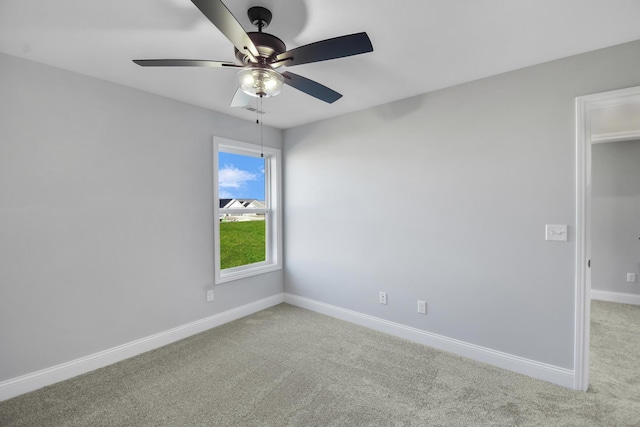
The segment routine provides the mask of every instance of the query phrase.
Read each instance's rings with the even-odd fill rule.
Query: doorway
[[[593,129],[593,119],[599,110],[640,104],[640,86],[625,89],[594,94],[576,98],[576,236],[575,297],[574,368],[574,389],[586,391],[589,385],[590,310],[591,302],[591,276],[590,269],[591,247],[591,181],[592,141],[594,136]],[[612,141],[619,141],[627,139],[640,139],[640,129],[613,132],[607,136]]]

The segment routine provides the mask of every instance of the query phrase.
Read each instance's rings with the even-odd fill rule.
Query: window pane
[[[266,228],[265,215],[254,214],[236,215],[223,215],[220,215],[219,233],[220,237],[220,268],[225,269],[265,261],[266,259]]]
[[[263,202],[265,201],[265,158],[236,154],[219,151],[218,173],[219,199],[256,200]]]
[[[219,205],[220,209],[264,209],[266,204],[265,197],[265,159],[260,157],[231,153],[220,151],[219,156],[218,173]],[[264,214],[247,213],[241,214],[236,213],[231,215],[220,214],[220,268],[225,269],[265,261],[266,257],[265,218]]]
[[[281,151],[276,148],[235,141],[215,136],[213,142],[215,165],[214,186],[216,203],[214,203],[215,221],[214,235],[215,237],[214,248],[215,284],[221,284],[268,272],[282,269],[281,231],[282,223],[279,215],[280,169]]]

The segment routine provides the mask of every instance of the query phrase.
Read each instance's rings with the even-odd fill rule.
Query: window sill
[[[282,270],[282,266],[278,264],[263,264],[257,264],[253,266],[245,266],[228,269],[222,271],[217,274],[215,282],[216,285],[250,277],[274,271]]]

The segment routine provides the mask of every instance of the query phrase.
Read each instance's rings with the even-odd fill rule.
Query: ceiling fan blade
[[[342,97],[341,94],[319,83],[299,75],[289,72],[283,72],[282,74],[284,78],[284,83],[320,100],[324,101],[328,103],[333,103]]]
[[[338,37],[317,42],[302,46],[282,53],[277,56],[274,62],[281,62],[286,66],[291,66],[340,58],[374,51],[369,36],[364,32],[354,34]]]
[[[258,50],[248,35],[243,28],[221,0],[191,0],[198,8],[231,42],[240,52],[249,52],[254,59],[259,56]]]
[[[252,97],[241,90],[241,88],[238,88],[233,98],[230,106],[236,108],[234,107],[239,107],[241,108],[250,105],[253,97]]]
[[[242,66],[229,62],[206,60],[198,60],[176,59],[149,59],[147,60],[133,60],[133,62],[141,66],[183,66],[206,67],[229,67],[242,68]]]

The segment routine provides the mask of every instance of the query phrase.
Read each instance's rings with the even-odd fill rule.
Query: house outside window
[[[223,283],[271,271],[282,269],[281,241],[280,170],[281,153],[279,149],[251,144],[219,137],[214,137],[213,163],[214,167],[214,216],[215,280],[216,284]]]

